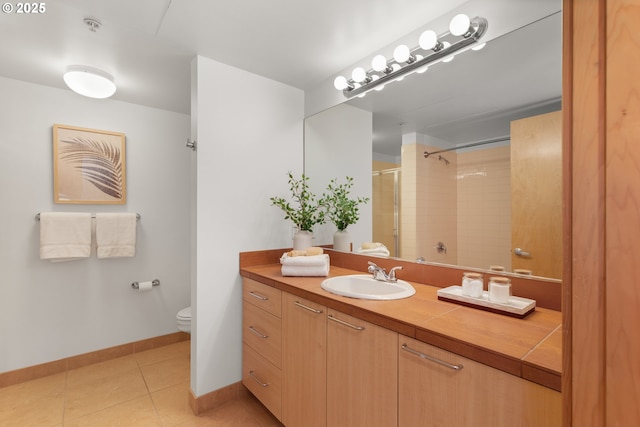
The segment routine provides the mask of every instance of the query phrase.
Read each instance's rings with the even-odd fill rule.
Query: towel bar
[[[40,213],[37,213],[35,216],[35,220],[38,221],[40,221]],[[136,213],[136,218],[137,220],[141,219],[141,215],[138,213]],[[90,217],[92,218],[96,218],[96,215],[94,214]]]
[[[133,282],[131,285],[132,288],[134,289],[138,289],[139,287],[139,282]],[[156,279],[152,281],[152,286],[158,286],[160,285],[160,281],[157,279]]]

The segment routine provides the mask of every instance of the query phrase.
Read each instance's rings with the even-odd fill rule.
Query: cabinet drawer
[[[243,341],[254,349],[254,350],[276,366],[281,368],[281,351],[282,345],[281,330],[281,319],[254,305],[245,302],[243,309]]]
[[[281,291],[277,289],[250,279],[245,278],[243,281],[243,299],[248,302],[265,310],[277,317],[281,318]]]
[[[281,420],[281,415],[282,399],[281,370],[274,366],[259,355],[250,347],[250,346],[243,344],[243,367],[242,382],[252,394],[254,394],[274,416]]]
[[[399,346],[399,426],[434,425],[452,425],[464,427],[487,426],[503,427],[518,426],[554,427],[562,425],[562,400],[559,392],[542,386],[444,350],[402,335]]]

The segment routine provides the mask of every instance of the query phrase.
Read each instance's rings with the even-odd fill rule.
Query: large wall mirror
[[[358,195],[371,194],[370,214],[359,227],[366,227],[366,233],[359,231],[354,236],[354,251],[364,241],[382,242],[393,256],[411,261],[449,264],[477,270],[502,269],[515,274],[528,274],[560,281],[562,269],[561,119],[562,60],[561,11],[490,40],[483,49],[458,54],[452,62],[435,64],[424,73],[410,75],[402,81],[389,84],[380,92],[374,91],[309,117],[305,126],[305,173],[309,176],[330,176],[335,161],[353,167],[353,176],[362,181]],[[334,133],[348,128],[349,136],[341,140]],[[318,128],[326,129],[329,136],[318,136]]]

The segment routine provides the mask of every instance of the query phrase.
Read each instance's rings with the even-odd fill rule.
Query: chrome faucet
[[[369,260],[368,264],[369,266],[367,271],[373,275],[373,279],[381,281],[390,282],[397,282],[396,274],[395,271],[402,269],[402,266],[393,267],[387,275],[386,269],[378,266]]]

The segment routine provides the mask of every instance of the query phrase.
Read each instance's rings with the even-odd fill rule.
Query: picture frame
[[[54,174],[53,185],[55,203],[62,204],[126,204],[126,186],[125,137],[124,133],[92,129],[59,124],[53,124],[53,170]]]

